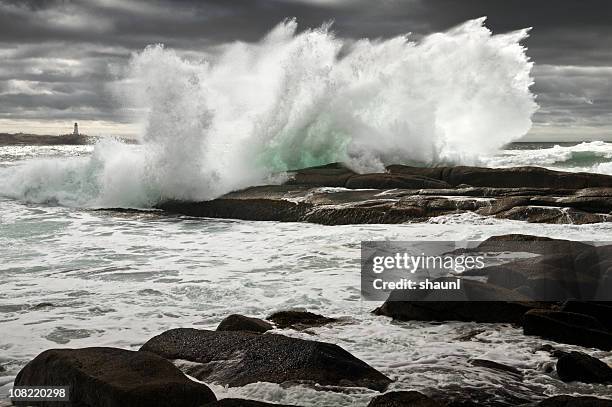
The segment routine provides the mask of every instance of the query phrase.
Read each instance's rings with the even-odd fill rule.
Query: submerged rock
[[[612,383],[612,368],[598,359],[581,352],[570,352],[561,356],[557,362],[557,373],[560,379],[565,382],[578,381],[588,383]]]
[[[612,333],[606,332],[605,328],[599,321],[592,317],[585,315],[567,312],[547,310],[531,310],[524,315],[523,322],[523,330],[525,335],[533,335],[563,343],[578,345],[597,348],[608,351],[612,348]]]
[[[40,354],[26,365],[18,374],[15,380],[14,386],[70,386],[70,403],[62,403],[60,405],[98,407],[148,407],[199,406],[216,400],[215,395],[206,385],[189,380],[180,370],[167,360],[151,353],[131,351],[113,348],[83,348],[81,349],[51,349]],[[32,405],[28,402],[14,402],[15,405]],[[42,402],[37,405],[55,405],[57,404]]]
[[[167,331],[151,339],[142,346],[141,350],[155,353],[169,360],[177,360],[185,372],[199,379],[233,387],[261,381],[286,384],[306,382],[326,386],[365,387],[380,391],[384,390],[392,380],[336,345],[324,342],[312,341],[271,334],[262,334],[240,331],[212,331],[182,328]]]
[[[312,327],[317,327],[338,321],[334,318],[330,318],[317,314],[305,311],[288,310],[286,311],[280,311],[272,314],[267,319],[275,323],[277,327],[282,329],[289,328],[300,330]]]
[[[232,314],[221,321],[216,330],[219,331],[247,331],[263,333],[274,328],[270,323],[263,320],[236,314]]]

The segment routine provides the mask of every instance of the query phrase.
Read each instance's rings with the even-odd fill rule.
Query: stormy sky
[[[296,17],[301,28],[315,27],[332,19],[337,36],[349,38],[384,38],[412,32],[415,39],[432,32],[448,29],[468,19],[487,16],[487,26],[497,34],[532,26],[531,36],[526,42],[528,54],[536,64],[534,70],[535,84],[532,89],[537,95],[541,108],[534,118],[534,127],[529,135],[531,139],[558,141],[572,139],[612,139],[612,2],[605,0],[199,0],[0,0],[0,133],[21,131],[53,134],[70,128],[71,121],[77,121],[91,134],[133,134],[138,129],[131,124],[132,114],[110,90],[120,79],[131,54],[152,43],[163,43],[188,57],[200,57],[212,52],[220,45],[232,41],[257,41],[276,24],[288,17]]]

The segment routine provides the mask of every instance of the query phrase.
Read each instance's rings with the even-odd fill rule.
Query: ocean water
[[[564,393],[589,394],[612,397],[610,386],[560,382],[549,372],[554,361],[547,353],[535,351],[540,344],[554,342],[523,336],[521,330],[505,324],[396,322],[370,314],[381,303],[360,301],[359,260],[361,240],[480,240],[498,234],[523,233],[578,240],[609,241],[612,224],[568,225],[543,225],[484,218],[473,214],[449,215],[418,224],[326,226],[307,224],[241,221],[163,216],[156,212],[120,212],[85,206],[62,205],[59,198],[39,201],[40,190],[49,179],[31,169],[19,194],[3,191],[0,203],[0,365],[6,370],[0,374],[0,396],[5,396],[18,370],[44,349],[60,347],[112,346],[135,350],[158,332],[177,327],[212,329],[226,316],[234,312],[262,318],[279,309],[302,308],[328,316],[343,317],[343,323],[298,332],[279,329],[281,334],[336,343],[395,380],[390,389],[452,392],[462,388],[532,397]],[[612,155],[612,144],[594,142],[571,145],[537,144],[518,144],[481,160],[485,164],[501,166],[538,164],[567,170],[609,172]],[[339,393],[319,391],[303,386],[285,387],[268,383],[257,383],[237,388],[210,385],[219,397],[237,396],[273,402],[309,406],[365,406],[374,393],[361,388]],[[62,167],[92,159],[93,146],[36,147],[0,147],[0,184],[9,185],[8,175],[24,174],[20,169]],[[468,364],[471,358],[489,359],[521,369],[525,376],[522,382],[507,375]],[[612,364],[612,353],[558,344],[560,349],[581,349]],[[484,330],[473,341],[462,341],[456,338],[475,329]],[[34,165],[43,156],[45,167]]]

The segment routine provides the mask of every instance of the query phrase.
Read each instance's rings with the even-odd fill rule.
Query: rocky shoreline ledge
[[[553,171],[538,167],[490,168],[457,166],[453,167],[422,168],[399,165],[389,165],[384,173],[358,174],[338,163],[290,172],[288,181],[281,185],[256,186],[230,193],[213,200],[201,202],[169,201],[158,204],[157,208],[169,212],[198,217],[229,218],[247,220],[309,222],[327,225],[353,224],[421,222],[433,217],[455,213],[472,212],[485,216],[538,223],[581,224],[612,221],[612,175]]]

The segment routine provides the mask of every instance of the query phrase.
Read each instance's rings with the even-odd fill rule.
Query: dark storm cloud
[[[536,123],[568,126],[572,123],[597,126],[610,125],[610,92],[612,57],[609,46],[612,41],[612,2],[605,0],[578,1],[574,0],[315,0],[130,0],[42,0],[16,1],[0,0],[0,99],[1,117],[69,117],[72,111],[81,118],[119,120],[123,117],[108,92],[108,86],[119,76],[131,53],[149,44],[161,42],[186,54],[199,55],[229,41],[257,41],[273,26],[287,17],[297,17],[301,28],[318,26],[325,21],[334,20],[334,30],[341,36],[350,38],[387,37],[413,32],[416,39],[427,33],[447,29],[468,19],[488,15],[487,25],[495,32],[504,32],[533,26],[530,38],[526,42],[528,53],[536,62],[534,91],[538,93],[542,109],[536,117]]]

